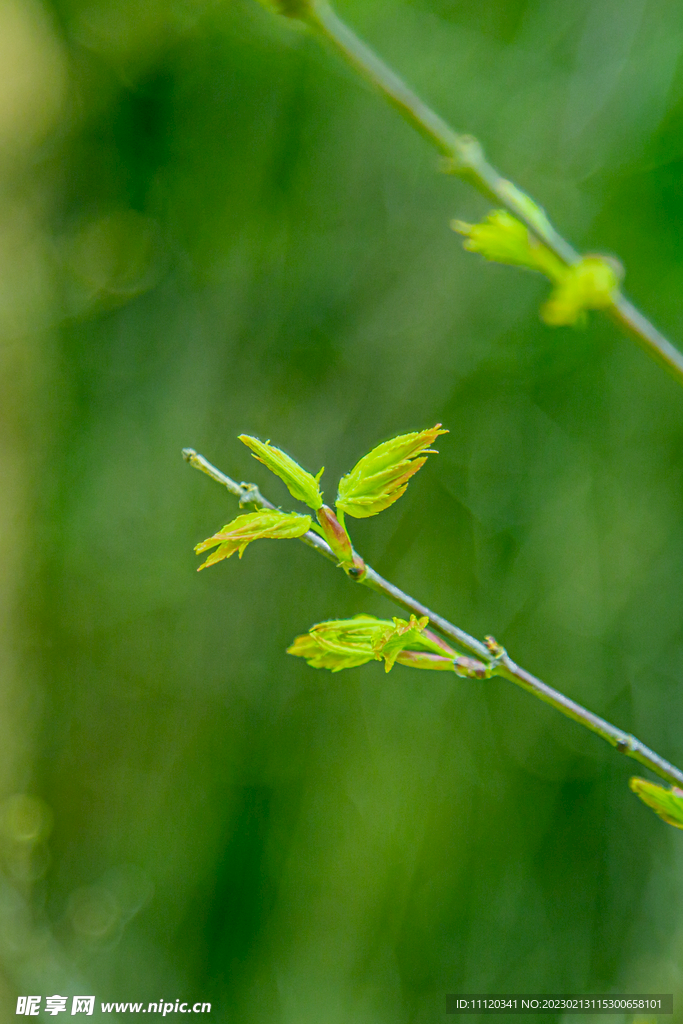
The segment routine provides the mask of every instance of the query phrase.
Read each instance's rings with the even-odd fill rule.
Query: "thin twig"
[[[628,333],[632,335],[641,348],[672,376],[680,382],[683,382],[683,355],[623,294],[619,293],[615,298],[613,307],[608,311],[612,318],[616,322]]]
[[[567,266],[580,261],[580,255],[554,228],[541,209],[511,182],[501,176],[487,160],[479,142],[471,136],[457,133],[434,111],[365,43],[338,16],[326,0],[309,0],[300,7],[295,5],[300,19],[331,44],[347,63],[383,94],[390,104],[424,137],[433,144],[443,157],[442,169],[466,180],[488,199],[500,204],[520,220]],[[621,292],[617,292],[608,313],[653,359],[683,386],[683,355],[664,336]]]
[[[420,616],[427,616],[432,627],[443,636],[491,667],[494,672],[519,686],[601,737],[620,752],[636,760],[667,781],[678,786],[683,786],[683,772],[646,746],[634,736],[626,733],[543,682],[518,665],[504,652],[497,658],[486,645],[437,614],[385,579],[368,566],[366,575],[358,582],[385,596],[406,610]],[[185,460],[223,486],[239,500],[240,505],[250,504],[258,508],[272,509],[276,507],[262,496],[255,485],[235,482],[192,449],[184,449],[182,454]],[[332,562],[337,563],[337,558],[324,540],[310,530],[299,539]]]

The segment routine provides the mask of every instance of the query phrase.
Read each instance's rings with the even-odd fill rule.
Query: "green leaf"
[[[574,325],[581,322],[585,317],[585,312],[590,309],[609,308],[614,302],[619,286],[622,270],[616,262],[597,256],[587,256],[577,263],[565,269],[561,278],[557,283],[550,296],[541,309],[541,315],[544,321],[551,326]]]
[[[305,658],[310,666],[316,668],[327,668],[334,672],[358,666],[372,660],[378,660],[375,651],[375,644],[385,627],[392,624],[363,614],[353,618],[344,620],[331,620],[314,625],[307,634],[297,637],[286,653]]]
[[[304,470],[299,464],[283,451],[273,446],[268,442],[263,442],[247,434],[239,435],[239,439],[252,450],[254,457],[282,479],[293,497],[304,502],[316,512],[323,504],[323,498],[318,485],[323,471],[322,468],[316,477]]]
[[[638,777],[632,777],[629,782],[630,787],[637,796],[660,816],[664,821],[677,828],[683,829],[683,790],[676,787],[666,788]]]
[[[329,669],[334,672],[364,664],[372,660],[384,660],[387,673],[398,662],[411,667],[453,671],[455,652],[446,643],[426,630],[428,622],[427,616],[418,620],[413,614],[408,622],[402,619],[384,620],[365,615],[360,615],[351,619],[331,620],[314,625],[307,634],[297,637],[288,650],[290,654],[305,658],[311,667]]]
[[[456,220],[451,222],[451,228],[467,238],[463,244],[466,250],[479,253],[492,262],[524,267],[542,273],[554,282],[561,280],[566,269],[560,260],[530,232],[524,224],[505,210],[495,210],[490,212],[484,221],[475,225]]]
[[[425,632],[429,620],[427,616],[417,619],[416,615],[411,615],[409,622],[395,617],[390,627],[384,631],[381,637],[376,644],[376,652],[384,658],[386,672],[390,671],[400,654],[405,651],[430,651],[434,654],[444,656],[444,647],[430,634]],[[451,665],[456,653],[452,650],[450,659]]]
[[[312,520],[308,515],[303,516],[296,513],[284,513],[278,510],[260,510],[256,512],[241,515],[225,526],[213,536],[196,545],[195,552],[199,554],[218,546],[215,550],[200,567],[198,571],[232,556],[237,550],[241,559],[245,547],[254,540],[267,538],[284,539],[300,537],[311,528]]]
[[[438,423],[434,428],[397,436],[375,448],[361,459],[351,471],[340,480],[336,505],[339,510],[356,518],[363,518],[373,516],[390,506],[405,492],[409,480],[426,461],[426,455],[435,451],[429,447],[439,435],[447,433]]]
[[[467,238],[463,244],[468,251],[477,252],[489,260],[509,265],[526,267],[544,274],[555,286],[549,298],[541,308],[541,317],[550,326],[573,325],[583,322],[587,310],[609,308],[614,302],[624,270],[615,259],[594,255],[587,256],[571,266],[566,266],[516,218],[504,210],[493,210],[482,223],[472,225],[457,220],[450,223],[453,229]],[[530,217],[532,212],[540,228],[551,228],[543,212],[519,192],[515,199],[521,197],[531,203],[531,207],[522,206]]]

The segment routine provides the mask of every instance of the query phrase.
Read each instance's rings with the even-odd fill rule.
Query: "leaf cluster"
[[[541,316],[546,323],[552,326],[584,324],[588,310],[611,308],[616,299],[623,270],[617,261],[610,257],[588,255],[569,267],[563,264],[551,250],[537,239],[524,224],[505,210],[494,210],[479,224],[470,224],[457,220],[451,221],[451,228],[465,237],[463,248],[480,254],[490,261],[530,269],[546,276],[554,286],[550,296],[541,308]]]
[[[314,476],[282,450],[247,434],[240,435],[239,439],[251,450],[254,457],[282,480],[294,498],[304,503],[316,513],[317,525],[313,524],[312,517],[278,510],[265,510],[238,517],[211,537],[196,546],[195,551],[201,553],[215,546],[215,551],[199,568],[204,568],[231,556],[237,550],[240,558],[246,546],[254,540],[268,538],[279,539],[299,537],[312,528],[325,538],[347,573],[358,579],[365,574],[365,565],[354,550],[344,522],[344,513],[356,518],[372,517],[390,506],[406,491],[409,480],[424,464],[428,455],[435,452],[431,446],[439,435],[447,432],[438,424],[432,428],[397,436],[377,446],[361,459],[340,481],[336,504],[337,513],[324,504],[320,484],[323,468]]]
[[[313,529],[325,537],[347,574],[361,579],[366,567],[354,550],[344,523],[344,514],[357,518],[372,517],[397,502],[426,460],[437,437],[445,432],[438,423],[433,428],[399,435],[371,449],[339,482],[335,512],[324,504],[320,484],[323,468],[314,477],[281,449],[244,433],[240,438],[258,460],[283,480],[293,498],[304,502],[316,514],[317,526],[311,515],[266,508],[239,516],[194,548],[199,555],[211,551],[200,570],[237,554],[241,557],[248,544],[258,539],[297,539]],[[397,664],[426,670],[451,671],[462,677],[484,679],[494,675],[505,650],[490,636],[486,643],[495,661],[487,663],[460,654],[430,630],[428,616],[386,620],[364,614],[347,619],[332,619],[316,624],[293,641],[287,652],[305,659],[309,666],[337,672],[375,661],[383,661],[387,673]],[[469,228],[468,247],[492,259],[545,270],[548,276],[555,273],[552,261],[519,221],[499,210],[484,224]],[[563,269],[545,309],[552,307],[554,322],[569,322],[575,314],[600,303],[614,286],[615,272],[603,259],[587,257],[573,267]],[[683,829],[683,789],[665,787],[635,777],[630,780],[631,789],[668,824]]]
[[[211,537],[206,539],[195,547],[195,552],[199,554],[216,547],[215,551],[207,558],[197,571],[231,557],[237,550],[240,558],[248,544],[255,540],[268,538],[277,539],[299,538],[310,529],[313,520],[307,515],[303,516],[296,513],[285,513],[275,510],[262,509],[256,512],[239,516]]]
[[[359,615],[349,619],[330,620],[313,625],[308,633],[297,637],[288,649],[289,654],[305,658],[310,667],[328,669],[334,672],[359,666],[373,660],[384,661],[386,673],[398,662],[415,667],[453,671],[456,652],[427,629],[429,618],[412,615],[408,621],[395,617],[391,620],[383,620],[367,615]]]

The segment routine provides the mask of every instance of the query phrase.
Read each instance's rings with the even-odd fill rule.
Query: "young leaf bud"
[[[624,271],[616,261],[598,256],[586,256],[579,262],[567,268],[548,299],[541,309],[541,315],[544,321],[551,326],[574,325],[583,321],[587,310],[594,309],[608,308],[613,304]]]
[[[434,428],[397,436],[375,448],[361,459],[351,471],[340,480],[336,508],[356,518],[370,517],[389,507],[405,492],[409,479],[425,464],[427,454],[435,452],[429,447],[438,436],[447,432],[438,423]]]
[[[461,677],[483,679],[490,678],[492,673],[489,667],[479,660],[469,657],[462,656],[455,658],[454,665],[455,672]]]
[[[359,666],[375,659],[371,647],[358,645],[344,648],[339,645],[335,647],[321,643],[314,631],[315,626],[309,634],[298,636],[287,650],[289,654],[305,658],[309,666],[315,668],[325,668],[335,672]]]
[[[341,564],[353,563],[354,553],[348,533],[339,521],[333,510],[323,504],[317,511],[316,515],[325,537],[329,545]]]
[[[310,516],[265,509],[239,516],[213,536],[196,545],[195,551],[198,555],[216,546],[216,549],[199,568],[199,570],[230,557],[237,551],[241,559],[246,546],[254,540],[267,538],[284,539],[300,537],[310,529],[312,520]]]
[[[357,582],[361,582],[365,577],[367,573],[367,567],[361,556],[354,552],[353,555],[353,561],[350,563],[342,563],[342,566],[347,575]]]
[[[574,325],[583,321],[587,310],[609,308],[614,302],[624,270],[617,261],[609,257],[590,255],[567,267],[519,221],[505,210],[493,210],[482,223],[472,225],[456,220],[451,222],[451,228],[465,236],[464,249],[482,254],[486,259],[504,264],[524,267],[543,273],[555,286],[549,298],[541,308],[542,319],[551,326]],[[515,192],[518,205],[520,195],[524,201],[520,207],[541,227],[550,227],[542,210],[521,193]]]
[[[445,642],[435,640],[426,628],[428,617],[418,619],[412,614],[409,622],[395,617],[392,621],[361,615],[352,619],[327,621],[313,626],[307,635],[298,637],[287,652],[306,659],[312,667],[329,669],[336,671],[366,663],[371,660],[384,660],[387,673],[397,661],[411,667],[445,670],[453,670],[455,653]]]
[[[490,261],[515,266],[523,267],[543,273],[554,282],[561,280],[566,268],[550,250],[536,239],[522,222],[504,210],[493,210],[482,223],[472,225],[458,220],[451,221],[452,229],[465,236],[464,248],[469,251],[479,253]]]
[[[409,667],[423,669],[427,670],[454,671],[454,659],[432,653],[409,650],[402,650],[396,657],[396,663]]]
[[[638,777],[632,777],[629,782],[629,786],[638,797],[658,814],[664,821],[677,828],[683,829],[683,791],[676,786],[669,789]]]
[[[389,623],[370,616],[360,615],[351,619],[343,620],[331,620],[314,625],[306,635],[297,637],[286,653],[305,658],[310,666],[316,668],[327,668],[334,672],[358,666],[372,660],[378,660],[378,656],[375,652],[375,643]]]
[[[499,643],[496,637],[489,636],[482,639],[489,651],[493,654],[496,659],[503,657],[507,654],[505,647]]]
[[[316,512],[323,504],[322,496],[318,484],[323,471],[322,468],[316,477],[304,470],[299,464],[283,451],[273,446],[268,442],[263,442],[251,436],[243,434],[239,435],[239,439],[252,450],[254,457],[282,479],[293,497],[304,502]]]
[[[411,615],[408,622],[399,618],[394,617],[392,626],[384,631],[375,648],[377,653],[385,659],[385,669],[387,673],[392,668],[399,654],[407,650],[429,651],[443,657],[444,649],[448,650],[448,645],[442,645],[440,641],[436,641],[431,633],[426,630],[429,620],[426,616],[417,619],[416,615]],[[450,651],[452,661],[456,651]]]

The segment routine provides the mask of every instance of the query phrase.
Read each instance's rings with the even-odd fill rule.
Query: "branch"
[[[434,111],[418,97],[388,65],[341,20],[326,0],[272,0],[280,14],[300,20],[329,42],[348,64],[381,93],[420,134],[433,144],[443,157],[442,170],[463,178],[487,198],[501,205],[517,218],[567,267],[578,263],[581,255],[554,228],[540,207],[510,181],[503,178],[487,160],[479,142],[471,136],[457,133]],[[651,357],[683,386],[683,355],[667,339],[620,291],[616,290],[606,311]]]
[[[624,732],[540,680],[515,663],[503,649],[494,644],[486,645],[429,609],[367,566],[366,576],[356,581],[387,597],[395,603],[418,616],[427,616],[435,630],[483,662],[497,675],[504,677],[601,737],[618,751],[637,761],[665,780],[677,786],[683,786],[683,772],[646,746],[635,737]],[[235,482],[192,449],[183,449],[183,458],[192,466],[208,475],[238,498],[240,506],[249,504],[261,509],[275,509],[274,505],[262,496],[255,485]],[[311,530],[298,539],[335,564],[339,561],[326,542]]]

